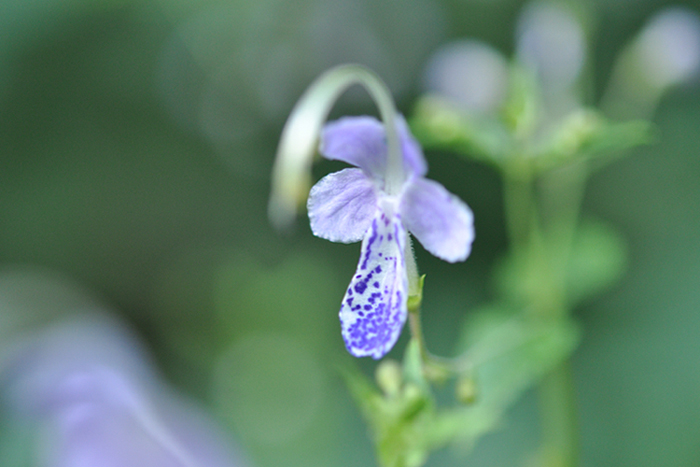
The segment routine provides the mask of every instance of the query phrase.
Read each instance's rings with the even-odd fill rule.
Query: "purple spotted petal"
[[[441,184],[427,179],[418,178],[409,182],[402,196],[399,209],[404,225],[420,242],[429,252],[438,257],[449,262],[463,261],[467,258],[471,250],[471,245],[474,239],[473,214],[467,205],[458,198],[446,190]]]
[[[371,178],[380,182],[385,179],[386,156],[386,145],[384,127],[376,118],[365,116],[345,117],[325,125],[321,138],[320,152],[326,158],[332,160],[340,160],[360,168]],[[402,117],[397,117],[397,128],[403,153],[404,163],[407,173],[422,176],[427,172],[427,166],[420,146],[410,133],[407,125]]]
[[[376,188],[373,182],[359,169],[351,168],[332,173],[323,178],[311,189],[308,200],[307,205],[311,228],[314,235],[336,242],[349,243],[360,241],[365,235],[376,212],[377,200]]]
[[[406,241],[406,233],[397,215],[390,220],[379,208],[363,241],[361,255],[357,270],[343,299],[339,313],[344,341],[349,352],[356,357],[370,356],[375,359],[380,359],[392,348],[398,338],[407,316],[406,302],[408,285],[404,259],[404,249]]]

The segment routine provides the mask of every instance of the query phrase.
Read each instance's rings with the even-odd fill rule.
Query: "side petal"
[[[438,257],[449,262],[463,261],[469,256],[475,235],[473,224],[473,214],[467,205],[454,195],[449,192],[439,183],[427,179],[417,178],[408,184],[402,196],[399,208],[404,225],[420,242],[429,252]]]
[[[377,197],[375,185],[360,169],[352,168],[329,174],[312,187],[307,203],[308,214],[312,231],[316,236],[335,242],[350,243],[356,242],[361,240],[369,228],[377,208]]]
[[[379,209],[362,243],[362,251],[356,272],[343,299],[339,315],[341,323],[342,333],[348,351],[355,357],[370,356],[375,359],[380,359],[392,348],[398,338],[407,318],[407,278],[404,259],[404,250],[407,235],[398,217],[390,219]]]
[[[367,116],[345,117],[327,124],[324,128],[321,137],[320,153],[326,158],[332,160],[340,160],[360,168],[370,177],[379,181],[383,181],[386,168],[386,142],[383,124],[375,118]],[[412,135],[403,117],[398,116],[396,123],[405,167],[407,174],[422,176],[427,172],[427,166],[420,146]]]

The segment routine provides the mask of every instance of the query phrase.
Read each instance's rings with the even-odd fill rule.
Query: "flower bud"
[[[388,396],[395,396],[400,390],[403,380],[401,367],[399,363],[391,359],[385,359],[377,367],[375,376],[378,385],[383,392]]]
[[[603,105],[607,114],[617,118],[642,117],[647,118],[654,110],[663,94],[670,88],[692,78],[700,68],[700,19],[697,14],[686,8],[674,7],[665,10],[655,15],[639,34],[632,44],[623,51],[615,67],[609,87],[603,98]]]
[[[506,94],[508,77],[507,63],[501,54],[490,46],[475,40],[462,40],[445,45],[436,51],[428,61],[424,77],[425,85],[428,91],[439,95],[463,110],[479,113],[493,113],[499,109],[502,104]]]
[[[471,375],[463,376],[458,379],[455,390],[455,394],[458,401],[464,404],[471,404],[475,402],[478,396],[478,390],[477,385],[474,379]]]
[[[665,10],[654,16],[646,27],[641,32],[633,46],[641,75],[645,77],[650,85],[659,89],[665,88],[685,81],[698,71],[700,64],[700,19],[696,13],[681,7],[673,7]]]
[[[580,23],[571,11],[561,5],[547,2],[534,2],[527,5],[519,19],[517,27],[517,55],[524,65],[535,72],[541,81],[544,89],[555,92],[571,88],[578,76],[584,64],[586,51],[585,37]]]

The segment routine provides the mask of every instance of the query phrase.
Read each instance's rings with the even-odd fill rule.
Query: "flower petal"
[[[373,117],[360,116],[358,117],[345,117],[330,123],[325,126],[321,136],[320,152],[326,158],[332,160],[340,160],[360,168],[370,177],[383,182],[386,169],[386,142],[383,124]],[[427,172],[427,166],[420,146],[413,137],[403,117],[398,116],[396,124],[403,154],[405,168],[408,175],[412,174],[422,176]]]
[[[376,188],[373,182],[359,169],[352,168],[329,174],[312,187],[308,198],[307,207],[312,231],[316,236],[336,242],[351,243],[361,240],[369,228],[377,208],[377,199]]]
[[[399,336],[407,316],[407,278],[404,259],[404,249],[406,242],[406,233],[397,215],[390,219],[381,209],[377,209],[377,213],[363,241],[361,255],[357,270],[343,299],[339,315],[341,323],[343,339],[349,352],[356,357],[370,356],[375,359],[380,359],[392,348]]]
[[[424,157],[421,146],[411,133],[409,128],[404,118],[399,116],[397,120],[397,127],[401,144],[401,148],[404,156],[404,166],[409,176],[412,175],[422,177],[426,175],[427,171],[427,164]]]
[[[468,257],[474,237],[473,214],[467,205],[454,195],[449,192],[439,183],[427,179],[417,178],[409,183],[402,196],[399,208],[403,223],[406,227],[430,253],[449,262],[463,261]]]

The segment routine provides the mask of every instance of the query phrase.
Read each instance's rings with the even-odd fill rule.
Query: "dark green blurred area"
[[[203,401],[240,442],[256,466],[365,466],[375,462],[365,429],[335,369],[350,360],[340,338],[336,309],[357,261],[359,245],[336,245],[313,237],[304,218],[288,236],[272,231],[266,216],[269,176],[276,144],[287,113],[311,80],[326,68],[343,62],[360,62],[373,68],[386,80],[406,114],[420,91],[422,67],[432,50],[451,39],[474,36],[510,55],[520,1],[320,1],[306,0],[154,1],[6,0],[0,4],[0,263],[7,276],[25,264],[71,278],[97,295],[135,328],[150,348],[167,379],[183,391]],[[691,466],[700,464],[700,92],[697,82],[668,94],[655,116],[661,140],[597,172],[587,190],[583,211],[617,226],[629,241],[630,267],[621,284],[576,311],[585,333],[575,358],[584,466]],[[490,268],[505,248],[500,184],[495,171],[446,153],[427,153],[431,176],[467,202],[475,212],[477,235],[473,254],[465,264],[448,265],[417,248],[418,265],[425,274],[424,320],[427,342],[436,353],[452,353],[464,315],[490,297]],[[427,465],[516,465],[537,447],[536,399],[531,393],[515,408],[503,430],[484,439],[468,457],[448,450],[432,456]],[[596,86],[603,87],[617,54],[651,14],[671,3],[647,0],[601,1],[590,5],[596,25],[592,51]],[[48,311],[0,321],[0,338],[52,323],[61,314]],[[374,112],[365,95],[349,92],[333,114]],[[333,167],[326,162],[317,167],[319,176]],[[407,339],[405,335],[393,353],[399,357]],[[361,361],[360,366],[371,372],[374,363]]]

